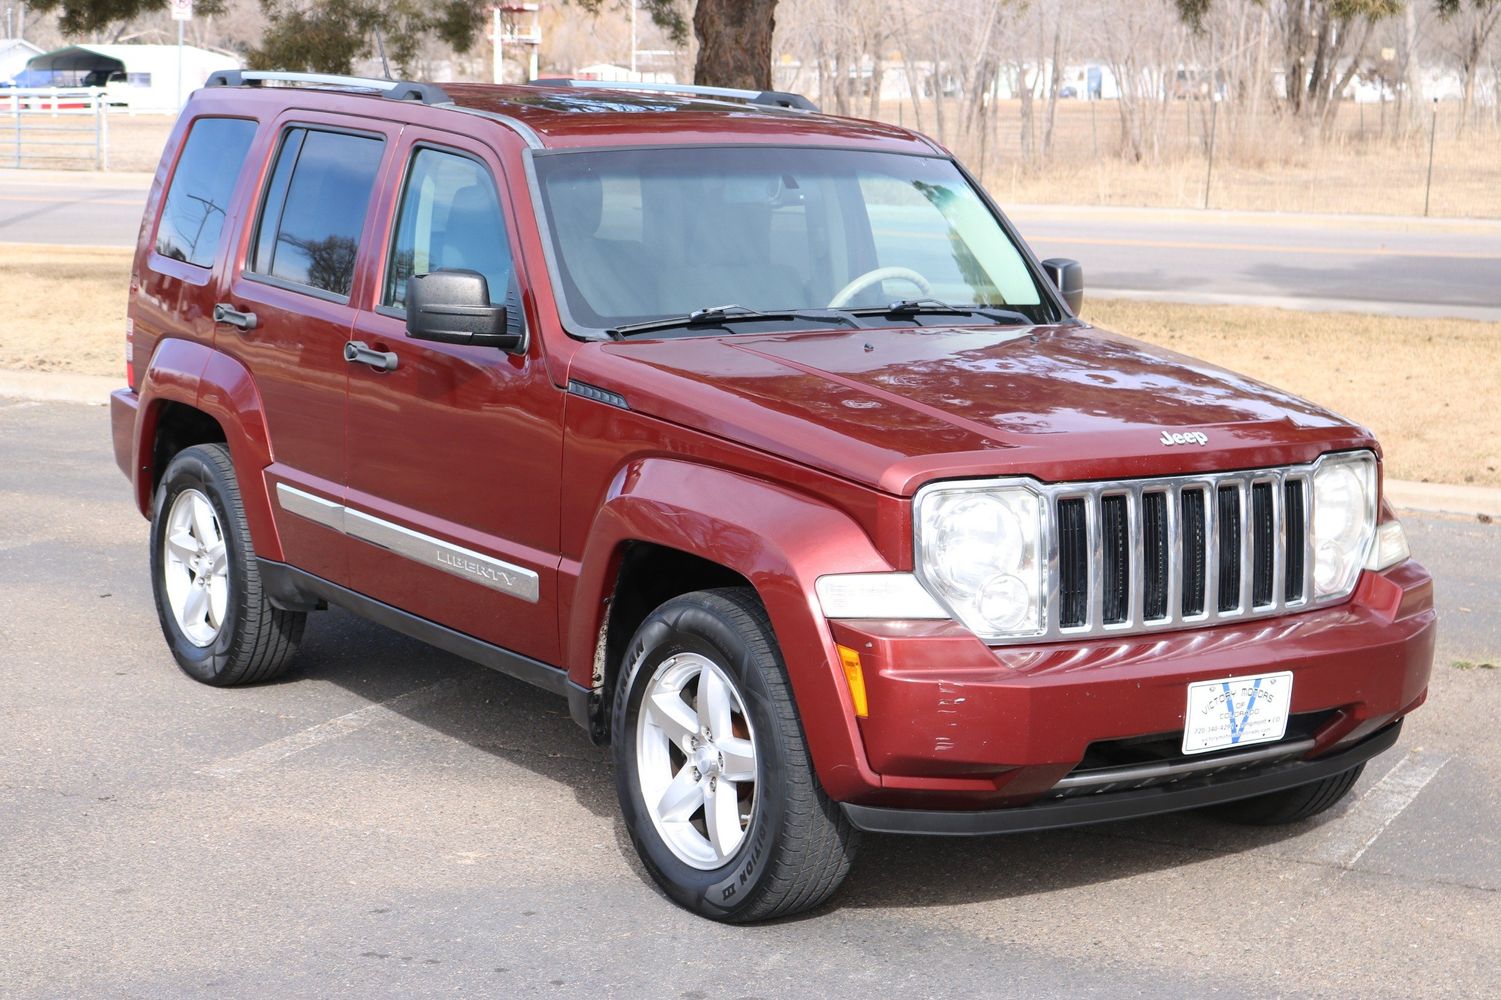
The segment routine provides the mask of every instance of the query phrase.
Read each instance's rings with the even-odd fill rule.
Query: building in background
[[[26,85],[14,79],[25,71],[28,61],[43,52],[41,48],[22,39],[0,39],[0,85]]]
[[[33,56],[26,64],[30,86],[83,87],[104,87],[109,103],[135,111],[175,111],[183,100],[215,71],[242,68],[242,60],[233,54],[189,45],[180,46],[169,44],[105,44],[101,45],[74,45]],[[179,65],[182,78],[179,86]]]

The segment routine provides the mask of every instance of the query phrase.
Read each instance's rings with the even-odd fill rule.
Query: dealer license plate
[[[1293,678],[1291,671],[1271,674],[1198,682],[1189,684],[1182,752],[1187,755],[1234,747],[1278,741],[1284,737],[1288,720]]]

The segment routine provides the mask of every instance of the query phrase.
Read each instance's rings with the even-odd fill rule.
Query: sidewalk
[[[1487,517],[1501,520],[1501,488],[1436,484],[1387,479],[1385,483],[1386,499],[1399,510]],[[0,400],[10,399],[24,402],[61,402],[107,406],[109,394],[122,386],[122,380],[112,377],[54,373],[0,370]],[[0,403],[0,414],[7,407]]]
[[[82,187],[116,189],[148,190],[154,177],[152,172],[73,170],[0,167],[0,192],[8,185],[27,185],[78,188]]]

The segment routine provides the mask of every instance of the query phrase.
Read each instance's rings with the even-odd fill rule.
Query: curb
[[[1399,510],[1426,513],[1453,514],[1501,519],[1501,488],[1442,484],[1387,479],[1384,483],[1384,498]],[[40,402],[63,402],[102,406],[108,403],[110,393],[123,386],[121,380],[114,377],[61,373],[0,370],[0,396]]]
[[[122,378],[65,373],[0,370],[0,396],[40,402],[63,402],[102,406],[108,404],[110,393],[123,386]]]
[[[1387,479],[1384,484],[1385,499],[1395,508],[1406,511],[1463,515],[1501,520],[1501,488],[1393,480]]]

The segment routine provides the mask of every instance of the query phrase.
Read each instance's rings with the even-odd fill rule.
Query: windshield
[[[864,151],[776,147],[676,147],[539,154],[534,162],[567,314],[581,327],[604,330],[731,305],[762,312],[878,309],[902,300],[1003,307],[1040,323],[1054,319],[1019,250],[953,162],[940,158]],[[911,309],[886,321],[912,324]],[[804,323],[829,325],[810,315]]]

